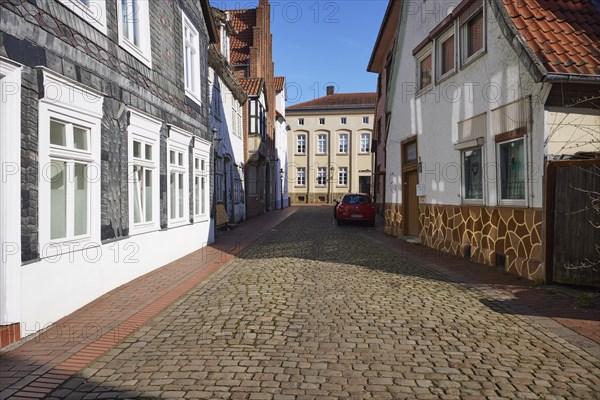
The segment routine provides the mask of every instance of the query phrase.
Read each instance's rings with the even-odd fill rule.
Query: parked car
[[[335,201],[334,214],[338,225],[342,225],[346,222],[355,221],[361,221],[366,222],[371,226],[375,226],[375,208],[373,203],[372,203],[370,195],[362,193],[346,193],[339,199]]]

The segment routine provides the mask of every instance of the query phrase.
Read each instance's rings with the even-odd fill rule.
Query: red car
[[[371,226],[375,226],[375,208],[373,203],[372,203],[370,195],[362,193],[348,193],[343,195],[340,199],[336,200],[336,204],[334,210],[334,215],[337,220],[337,224],[340,225],[347,221],[362,221],[366,222]]]

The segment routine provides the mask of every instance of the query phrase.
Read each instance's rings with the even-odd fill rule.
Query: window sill
[[[126,38],[119,34],[119,45],[130,54],[141,62],[148,67],[152,69],[152,63],[150,51],[144,51],[129,42]]]
[[[454,76],[458,73],[458,70],[455,68],[450,71],[445,73],[437,78],[436,84],[438,84],[442,83],[450,78]]]
[[[434,84],[430,84],[424,88],[417,90],[419,91],[415,94],[415,98],[418,98],[422,96],[433,89],[434,88]]]
[[[335,154],[338,156],[347,156],[350,154],[347,152],[339,152]]]
[[[461,65],[461,70],[467,67],[481,57],[486,54],[486,49],[482,49],[470,56],[462,60]]]
[[[202,102],[200,98],[200,94],[195,93],[187,89],[185,91],[186,98],[187,97],[195,103],[200,106],[202,106]],[[221,121],[221,117],[213,114],[214,118],[219,120],[220,121]]]
[[[368,152],[359,152],[358,155],[371,155],[371,151],[366,151]]]
[[[157,224],[153,223],[150,223],[146,224],[140,224],[134,225],[132,224],[130,229],[129,236],[134,236],[151,232],[159,230],[159,226]]]
[[[168,221],[168,226],[167,226],[169,229],[183,226],[188,225],[190,224],[189,220],[186,218],[183,219],[171,220]]]
[[[211,221],[207,215],[197,215],[199,216],[194,216],[193,220],[195,224],[196,223],[203,223]]]
[[[59,257],[59,258],[63,255],[98,247],[100,247],[100,241],[95,241],[90,237],[85,237],[80,239],[75,239],[60,241],[51,241],[41,245],[40,259]]]

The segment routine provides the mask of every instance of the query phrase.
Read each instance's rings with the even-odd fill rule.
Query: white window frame
[[[305,134],[298,134],[296,138],[296,154],[306,154],[306,145],[307,135]]]
[[[190,195],[189,180],[190,175],[189,170],[189,150],[192,134],[175,126],[170,125],[169,137],[167,141],[167,219],[169,228],[189,224],[189,220],[190,208],[189,203]],[[171,183],[170,181],[172,172],[183,174],[183,215],[171,218]],[[170,159],[171,151],[183,154],[183,165],[172,164]],[[178,194],[175,193],[176,200],[175,205],[177,209],[179,202]]]
[[[127,2],[127,11],[133,11],[137,17],[133,19],[138,21],[140,41],[139,46],[131,42],[124,34],[122,0],[117,0],[117,11],[118,31],[119,45],[148,67],[152,68],[151,45],[151,39],[149,12],[149,0],[123,0]],[[133,23],[129,22],[129,28],[133,28]]]
[[[297,171],[296,182],[296,186],[300,186],[302,187],[306,186],[306,168],[304,167],[298,167],[296,173]]]
[[[349,150],[349,136],[351,136],[347,133],[340,133],[338,137],[338,153],[343,154],[347,154]],[[345,137],[345,141],[342,140],[343,135]]]
[[[486,11],[485,2],[482,2],[482,5],[471,13],[464,22],[462,22],[459,28],[460,40],[460,53],[461,65],[463,66],[468,64],[482,54],[486,52],[487,42],[487,34]],[[468,47],[469,34],[468,31],[468,23],[480,12],[482,13],[483,29],[482,48],[471,55],[467,55]]]
[[[209,220],[210,210],[210,200],[209,196],[210,190],[209,184],[210,172],[210,150],[211,146],[210,142],[196,136],[194,140],[193,157],[193,161],[192,165],[193,171],[193,190],[192,194],[193,200],[193,218],[194,222],[204,222]],[[196,184],[197,185],[196,179],[200,179],[200,187],[197,191]],[[199,201],[200,206],[198,211],[196,210],[196,206]],[[199,168],[196,165],[196,160],[198,160]],[[197,198],[197,192],[199,193],[200,198]],[[202,168],[202,162],[204,162],[204,168]],[[202,210],[202,204],[204,204],[204,210]]]
[[[39,224],[40,258],[50,257],[100,245],[101,204],[101,169],[100,165],[101,127],[103,98],[102,94],[85,87],[76,82],[56,74],[44,68],[43,73],[45,97],[39,100],[39,135],[38,139],[40,172],[39,173]],[[67,189],[67,213],[66,217],[67,237],[51,240],[51,170],[50,163],[53,158],[64,161],[71,165],[76,162],[88,163],[87,181],[88,189],[87,234],[78,236],[72,234],[73,215],[69,215],[69,207],[71,190]],[[83,127],[89,130],[87,151],[50,144],[50,122],[52,118],[66,123]],[[72,179],[72,174],[68,173],[67,179]]]
[[[460,150],[461,179],[461,192],[462,190],[461,198],[463,204],[470,204],[483,205],[485,201],[486,195],[486,184],[485,179],[483,179],[485,165],[485,147],[486,146],[482,145],[466,148]],[[480,148],[481,152],[481,165],[480,167],[482,191],[482,195],[481,199],[466,198],[466,181],[465,177],[466,175],[464,165],[464,160],[465,152],[475,150]]]
[[[301,125],[305,125],[305,119],[303,118],[298,118],[298,124]]]
[[[416,57],[416,73],[417,93],[425,92],[433,88],[435,79],[434,80],[435,68],[435,58],[434,53],[432,50],[432,45],[430,42],[427,47],[420,52]],[[432,56],[431,65],[431,80],[429,84],[421,88],[421,64],[424,59],[428,57],[428,56]]]
[[[340,122],[342,125],[346,125],[347,123],[347,117],[341,117]]]
[[[348,185],[348,167],[340,167],[338,170],[338,186],[345,187],[349,186]]]
[[[130,124],[128,128],[128,178],[129,198],[129,227],[130,235],[140,234],[158,230],[160,230],[160,131],[162,124],[160,120],[130,108]],[[147,222],[142,217],[142,222],[136,223],[134,220],[135,207],[134,200],[134,195],[136,180],[134,169],[135,165],[143,168],[152,170],[152,220]],[[134,141],[140,142],[145,153],[145,145],[152,145],[152,160],[134,159]]]
[[[497,142],[495,147],[497,164],[497,200],[499,205],[504,206],[508,206],[527,207],[529,200],[529,171],[528,167],[529,163],[528,152],[529,152],[527,134],[521,137],[505,141]],[[502,168],[500,154],[500,146],[506,144],[523,140],[523,153],[524,157],[523,164],[524,190],[524,199],[502,199],[502,179],[501,170]]]
[[[448,77],[453,74],[457,71],[458,49],[458,42],[457,38],[456,29],[454,25],[453,25],[439,36],[436,40],[436,57],[435,55],[436,63],[436,81],[442,80]],[[451,69],[443,73],[442,70],[442,65],[444,61],[442,53],[442,45],[452,36],[454,36],[454,45],[453,50],[454,54],[453,65]]]
[[[360,144],[359,151],[361,154],[365,154],[370,153],[371,149],[371,134],[367,132],[362,132],[358,134],[360,135]],[[363,139],[365,135],[367,139],[366,142],[366,151],[363,145],[365,143]]]
[[[200,49],[199,32],[198,30],[182,10],[182,44],[184,72],[184,85],[186,95],[200,105],[202,104],[201,97],[201,85],[202,79],[200,59]],[[185,28],[189,30],[193,36],[191,40],[186,39]],[[187,48],[191,48],[190,61],[187,60]],[[188,64],[191,64],[191,71],[188,71]],[[216,116],[220,118],[220,114],[216,114]],[[212,89],[217,89],[214,85]],[[215,73],[215,82],[217,79]],[[187,80],[191,78],[191,82]]]
[[[57,0],[62,4],[80,17],[96,29],[105,35],[107,34],[106,9],[106,0],[88,0],[89,4],[85,4],[80,0]]]
[[[316,184],[317,187],[323,187],[327,185],[327,169],[324,167],[318,167],[317,169]]]
[[[369,123],[369,116],[363,116],[363,118],[362,123],[366,125],[370,124]]]
[[[324,117],[320,117],[319,120],[319,125],[325,125],[326,123],[326,119]]]
[[[327,154],[327,134],[318,134],[317,137],[317,141],[316,146],[317,144],[317,149],[316,153],[319,154]]]

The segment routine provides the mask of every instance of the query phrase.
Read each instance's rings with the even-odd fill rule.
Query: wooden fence
[[[546,224],[545,235],[546,282],[553,282],[600,287],[600,160],[569,160],[548,162],[546,168],[545,220]]]

